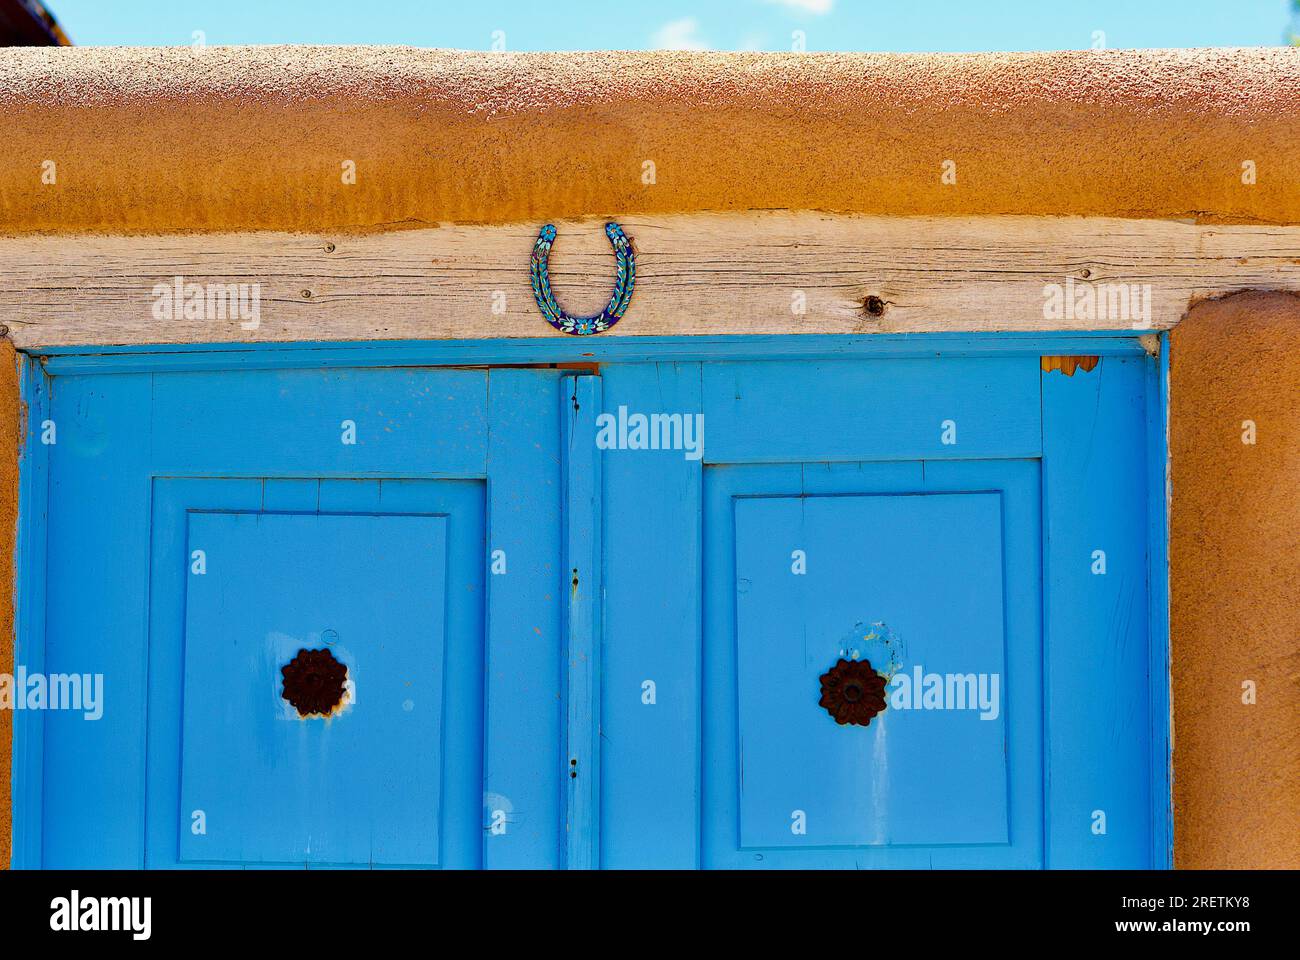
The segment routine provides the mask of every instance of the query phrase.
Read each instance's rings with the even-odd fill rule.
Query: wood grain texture
[[[1166,329],[1174,326],[1195,300],[1245,289],[1300,290],[1300,227],[1199,225],[1170,221],[1040,217],[884,217],[774,211],[669,215],[620,219],[638,252],[638,278],[632,304],[615,335],[771,334]],[[199,234],[141,237],[0,237],[0,317],[18,348],[83,345],[533,337],[554,336],[536,308],[528,283],[529,256],[540,222],[501,226],[452,225],[368,235],[279,233]],[[570,313],[595,313],[609,300],[615,264],[599,220],[560,222],[550,271],[558,299]],[[185,317],[183,304],[159,318],[157,285],[173,286],[176,279],[206,285],[257,284],[258,324],[248,330],[249,317]],[[1115,302],[1100,316],[1048,311],[1053,283],[1064,297],[1105,296],[1103,285],[1137,285],[1127,312],[1115,313]]]

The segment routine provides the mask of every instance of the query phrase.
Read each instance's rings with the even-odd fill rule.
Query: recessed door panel
[[[1006,843],[1008,835],[1005,718],[1000,707],[1005,651],[1001,496],[997,492],[861,496],[747,497],[735,499],[737,694],[739,712],[740,830],[742,847]],[[857,665],[880,689],[874,691],[841,662]]]
[[[188,516],[189,575],[186,579],[181,796],[181,860],[248,863],[439,864],[447,519],[439,516],[192,512]]]
[[[703,857],[705,866],[796,867],[1041,866],[1042,860],[1040,563],[1038,469],[1032,460],[928,463],[806,464],[705,468],[704,739]],[[826,681],[853,673],[882,704],[873,711],[848,710]]]

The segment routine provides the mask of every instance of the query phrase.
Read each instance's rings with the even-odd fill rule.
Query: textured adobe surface
[[[1300,296],[1249,293],[1197,305],[1174,331],[1171,358],[1171,449],[1172,465],[1171,618],[1174,722],[1176,866],[1191,868],[1300,867],[1300,588]],[[1256,704],[1242,704],[1244,680],[1256,681]],[[1245,420],[1255,422],[1256,444],[1242,443]]]
[[[1072,214],[1300,223],[1300,49],[1108,51],[973,55],[641,53],[502,54],[368,47],[14,48],[0,57],[0,232],[291,229],[370,229],[451,221],[498,222],[591,215],[783,208],[890,214]],[[957,186],[941,184],[944,160],[956,162]],[[1244,161],[1255,163],[1257,183],[1241,183]],[[42,184],[43,162],[54,161],[55,184]],[[355,163],[356,184],[343,184],[343,164]],[[654,184],[643,183],[646,162],[654,164]]]

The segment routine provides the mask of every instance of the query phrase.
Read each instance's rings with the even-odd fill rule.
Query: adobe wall
[[[1195,306],[1171,335],[1171,622],[1174,741],[1175,864],[1187,868],[1300,867],[1300,589],[1300,296],[1251,292]],[[1255,443],[1243,443],[1243,421],[1254,422]],[[1255,684],[1255,703],[1243,703],[1245,680]]]

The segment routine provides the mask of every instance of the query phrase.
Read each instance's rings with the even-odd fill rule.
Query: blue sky
[[[1280,45],[1291,18],[1290,0],[862,0],[713,0],[709,2],[600,0],[453,0],[46,0],[75,44],[189,44],[195,31],[202,31],[206,43],[377,43],[489,50],[495,38],[511,50],[537,50],[690,48],[788,50],[801,30],[807,50],[884,51],[984,51],[1088,48],[1098,43],[1111,48]]]

